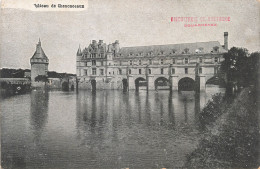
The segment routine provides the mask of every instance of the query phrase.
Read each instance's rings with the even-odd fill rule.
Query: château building
[[[194,90],[195,82],[196,78],[199,79],[200,89],[205,91],[206,82],[217,74],[219,70],[221,61],[223,61],[223,54],[228,51],[228,33],[224,32],[224,43],[223,47],[218,41],[201,42],[177,44],[143,46],[127,47],[120,47],[119,41],[117,40],[113,43],[108,45],[101,40],[97,41],[93,40],[89,46],[82,49],[79,46],[76,56],[76,67],[78,86],[81,89],[125,89],[123,90],[144,88],[151,90],[163,88],[168,88],[171,90]]]

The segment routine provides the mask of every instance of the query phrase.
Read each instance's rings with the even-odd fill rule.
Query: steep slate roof
[[[39,41],[36,47],[36,50],[33,56],[31,57],[34,58],[47,58],[47,57],[44,52],[41,46],[41,42]]]
[[[173,54],[173,50],[175,50],[175,54],[182,54],[185,48],[188,48],[189,50],[188,54],[196,54],[196,50],[200,49],[198,48],[203,48],[203,51],[200,53],[211,53],[212,50],[213,52],[213,47],[217,46],[219,47],[219,51],[220,53],[227,52],[220,44],[218,41],[211,41],[207,42],[200,42],[192,43],[174,44],[160,45],[144,46],[126,47],[122,47],[119,52],[122,56],[128,56],[132,53],[133,55],[131,56],[142,53],[143,56],[145,56],[151,52],[153,52],[154,55],[157,55],[163,51],[163,54]]]

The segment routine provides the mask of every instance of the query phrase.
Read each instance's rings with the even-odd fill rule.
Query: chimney
[[[228,32],[224,32],[224,49],[227,50],[228,50]]]

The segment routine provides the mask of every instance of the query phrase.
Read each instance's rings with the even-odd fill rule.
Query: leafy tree
[[[255,52],[250,55],[247,49],[246,48],[242,48],[232,47],[224,56],[225,60],[223,61],[221,66],[221,70],[226,73],[228,82],[237,82],[239,86],[247,86],[251,84],[255,84],[257,79],[257,70],[259,66],[259,59],[260,55],[259,52]]]
[[[43,75],[39,75],[35,77],[35,81],[40,82],[38,81],[42,82],[46,82],[44,83],[48,82],[48,80],[47,76]]]

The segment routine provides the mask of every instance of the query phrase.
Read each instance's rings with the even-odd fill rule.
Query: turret
[[[45,54],[41,46],[41,42],[39,38],[39,41],[37,45],[36,46],[36,50],[34,54],[30,60],[31,66],[31,81],[34,82],[35,82],[35,77],[37,77],[39,75],[47,76],[48,70],[49,59],[48,58]],[[34,83],[32,83],[33,88],[34,87]]]
[[[228,50],[228,32],[224,32],[224,49]]]
[[[117,39],[114,44],[112,45],[114,45],[115,53],[118,53],[120,49],[119,42]]]

